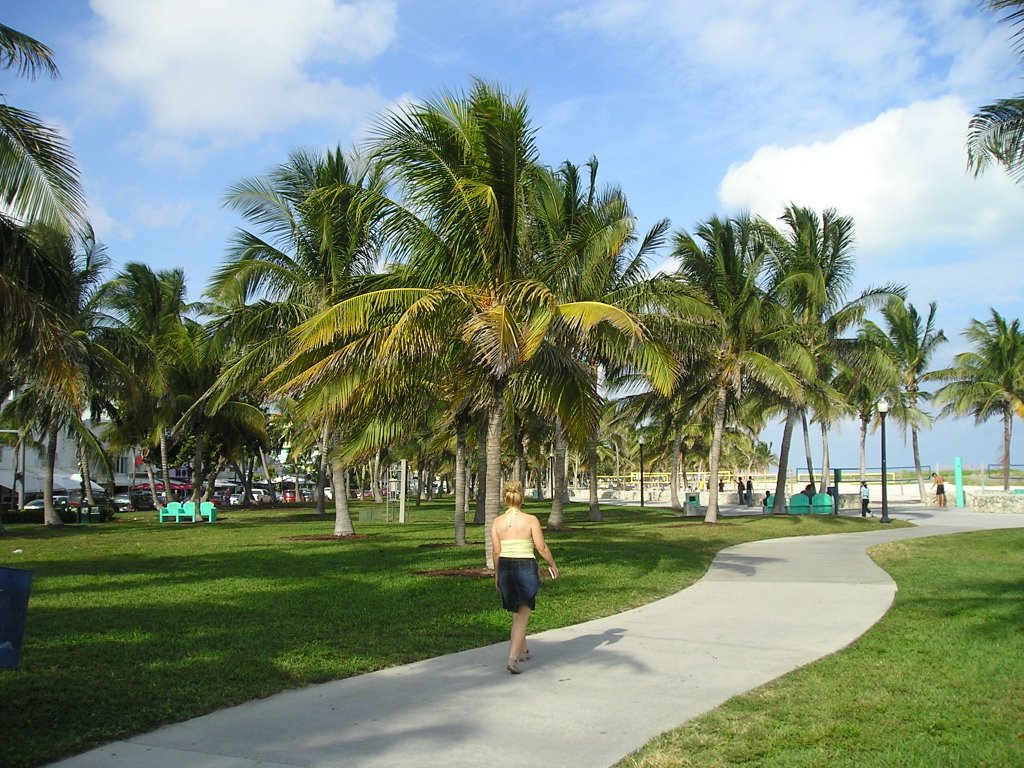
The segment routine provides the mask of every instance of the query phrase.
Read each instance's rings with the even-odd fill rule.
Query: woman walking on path
[[[495,584],[501,595],[504,609],[513,613],[507,669],[511,674],[520,674],[519,662],[530,658],[526,642],[526,629],[530,614],[536,605],[536,595],[540,586],[534,548],[548,564],[550,577],[557,580],[559,572],[552,554],[546,543],[538,520],[535,516],[522,511],[524,496],[522,483],[512,480],[504,487],[504,500],[509,509],[493,521],[491,534],[495,567]]]
[[[865,481],[861,481],[861,485],[860,490],[862,506],[862,517],[865,517],[869,515],[873,516],[869,509],[870,493],[869,489]]]

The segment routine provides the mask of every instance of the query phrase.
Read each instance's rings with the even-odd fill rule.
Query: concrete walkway
[[[866,548],[883,541],[993,528],[1024,527],[1024,515],[984,515],[952,510],[927,510],[918,506],[894,509],[893,517],[913,520],[919,527],[757,542],[723,550],[701,582],[670,597],[620,615],[530,636],[531,657],[518,677],[505,672],[506,643],[273,696],[110,744],[56,764],[64,768],[291,768],[295,766],[381,768],[422,766],[518,768],[527,764],[606,768],[660,734],[742,693],[848,645],[886,613],[897,589],[892,580],[865,555]],[[572,579],[572,563],[563,563],[564,577]]]

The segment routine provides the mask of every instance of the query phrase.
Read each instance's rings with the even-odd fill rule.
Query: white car
[[[228,501],[229,505],[234,506],[238,506],[243,504],[245,498],[244,493],[234,493],[230,495]]]

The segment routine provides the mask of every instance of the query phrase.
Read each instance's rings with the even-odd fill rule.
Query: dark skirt
[[[527,604],[532,611],[536,606],[536,596],[540,587],[540,582],[536,560],[532,558],[513,558],[499,557],[498,566],[498,583],[504,609],[514,613],[520,605]]]

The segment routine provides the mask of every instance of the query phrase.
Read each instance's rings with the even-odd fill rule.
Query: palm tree
[[[568,427],[582,395],[576,379],[551,374],[542,388],[536,381],[540,371],[566,371],[564,362],[545,341],[556,320],[584,335],[605,324],[641,343],[645,332],[623,313],[596,302],[560,302],[558,295],[536,277],[530,222],[543,172],[538,164],[535,137],[524,96],[514,98],[494,86],[477,81],[463,98],[447,93],[383,117],[376,127],[372,155],[392,171],[398,200],[391,200],[382,223],[391,251],[403,260],[388,273],[364,281],[359,295],[338,302],[296,329],[294,356],[282,366],[295,374],[283,387],[327,386],[329,360],[365,360],[364,371],[384,384],[425,359],[434,365],[436,378],[449,378],[465,364],[480,388],[479,400],[487,417],[484,432],[487,472],[485,489],[486,563],[493,568],[488,527],[499,512],[502,440],[507,396],[516,377],[522,372],[524,388],[551,403]]]
[[[61,284],[49,286],[55,291],[47,297],[44,308],[61,335],[69,341],[67,349],[71,354],[61,362],[62,378],[55,384],[45,373],[37,374],[23,367],[15,369],[19,393],[10,406],[10,414],[25,424],[34,424],[45,440],[44,521],[47,525],[60,525],[61,521],[53,504],[53,487],[57,442],[62,432],[75,435],[84,463],[92,456],[109,469],[109,463],[102,446],[81,418],[87,409],[100,410],[109,400],[111,389],[129,373],[118,357],[103,345],[101,338],[104,328],[99,305],[100,285],[103,272],[109,263],[103,246],[97,243],[89,226],[78,234],[34,224],[29,231],[35,251],[40,257],[59,267],[65,279]],[[88,465],[84,469],[88,484]]]
[[[983,172],[993,161],[1004,167],[1018,183],[1024,180],[1024,95],[998,100],[979,109],[970,121],[968,135],[968,163],[976,176]],[[1008,11],[1002,21],[1010,23],[1016,30],[1013,35],[1015,52],[1024,57],[1024,3],[1020,0],[986,0],[984,4],[991,11]]]
[[[538,278],[553,288],[562,302],[595,302],[623,312],[638,326],[647,327],[658,307],[646,262],[663,243],[670,222],[659,220],[643,238],[638,238],[635,219],[621,190],[614,186],[602,191],[597,188],[598,161],[593,157],[581,168],[566,160],[555,174],[550,175],[538,196],[535,241],[540,258],[536,267]],[[592,391],[591,403],[599,403],[597,388],[601,373],[627,366],[650,373],[653,379],[675,378],[677,366],[663,344],[654,339],[623,347],[621,335],[611,332],[583,334],[561,322],[554,326],[551,340],[561,347],[561,355],[578,359],[589,371],[582,384]],[[595,521],[602,519],[597,497],[597,430],[600,410],[596,408],[587,411],[584,429],[590,477],[590,518]],[[564,432],[556,418],[553,504],[547,527],[554,528],[562,524],[565,443]],[[671,281],[664,279],[656,283],[668,285]]]
[[[709,454],[709,500],[705,521],[718,522],[718,477],[723,435],[729,417],[751,386],[760,386],[782,397],[794,399],[799,396],[801,379],[810,376],[814,368],[813,361],[798,344],[787,343],[787,321],[781,307],[760,283],[768,254],[765,222],[742,215],[728,220],[714,217],[699,225],[693,235],[682,231],[676,233],[674,253],[680,260],[678,276],[701,295],[706,317],[693,327],[689,348],[702,353],[708,374],[708,384],[702,395],[703,407],[711,411],[713,431]]]
[[[947,382],[934,394],[934,401],[943,407],[941,415],[973,415],[976,424],[980,424],[997,415],[1003,422],[1003,490],[1009,491],[1010,457],[1013,416],[1024,419],[1024,337],[1019,318],[1010,322],[992,308],[990,321],[983,322],[973,319],[962,335],[971,343],[973,350],[956,355],[952,366],[924,375],[926,379]]]
[[[122,402],[121,424],[125,424],[124,435],[113,439],[122,444],[125,437],[138,438],[143,435],[147,445],[158,448],[164,492],[170,493],[170,433],[184,411],[173,388],[174,375],[181,363],[182,347],[192,343],[185,329],[188,314],[198,308],[186,302],[185,274],[181,268],[156,272],[142,263],[128,263],[118,275],[103,287],[103,301],[110,310],[119,338],[119,357],[128,363],[136,378],[138,395]],[[155,487],[151,484],[154,505],[160,506]]]
[[[821,487],[823,493],[828,481],[828,425],[850,411],[849,406],[831,385],[840,363],[865,368],[873,374],[880,361],[869,342],[862,337],[844,335],[860,323],[869,308],[905,292],[900,286],[869,288],[852,301],[846,301],[846,293],[853,280],[856,263],[853,251],[853,220],[827,208],[820,216],[812,210],[790,204],[784,212],[785,238],[772,238],[770,289],[786,307],[801,344],[813,357],[816,370],[803,382],[798,401],[789,404],[783,440],[776,494],[776,504],[781,505],[788,460],[782,450],[788,451],[793,420],[799,415],[803,421],[805,438],[807,442],[806,409],[811,407],[821,428],[823,460]],[[808,468],[812,470],[808,449]]]
[[[354,290],[357,277],[373,273],[379,257],[375,226],[377,211],[372,204],[380,192],[382,181],[378,167],[356,154],[347,155],[338,148],[325,154],[303,149],[293,150],[287,161],[265,176],[247,179],[231,187],[224,204],[241,213],[254,229],[237,232],[224,264],[216,272],[207,293],[217,305],[214,327],[218,335],[228,338],[240,354],[227,369],[216,387],[228,396],[241,385],[265,392],[273,388],[270,377],[291,353],[290,332]],[[336,438],[344,426],[337,418],[332,422],[324,418],[304,420],[315,437],[320,455],[340,462]],[[354,534],[345,492],[334,493],[336,535]],[[333,467],[332,474],[344,475],[345,465]],[[293,442],[303,442],[305,438],[293,433]]]
[[[920,459],[919,440],[919,429],[930,424],[930,419],[920,406],[930,399],[930,395],[921,389],[921,383],[927,374],[930,361],[937,348],[947,340],[942,330],[935,327],[936,303],[930,302],[927,317],[923,318],[912,304],[906,303],[902,298],[894,297],[882,310],[885,333],[873,334],[887,358],[893,362],[900,379],[900,397],[896,399],[890,417],[910,428],[913,454],[920,496],[924,500],[924,476]]]

